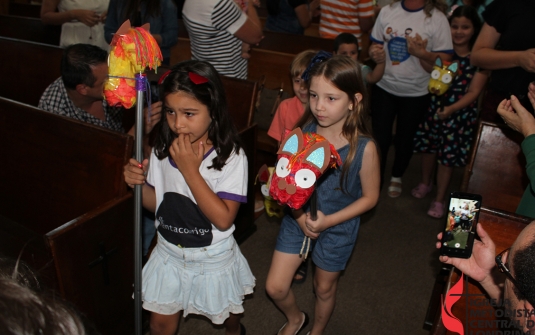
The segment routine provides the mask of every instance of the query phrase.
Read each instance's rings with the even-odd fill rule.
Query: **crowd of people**
[[[282,221],[266,284],[267,293],[287,320],[276,334],[297,334],[312,321],[311,335],[323,335],[335,306],[338,279],[355,247],[361,215],[376,206],[382,186],[388,183],[387,195],[395,199],[403,193],[402,178],[415,151],[421,155],[421,181],[410,192],[415,199],[423,199],[433,191],[436,177],[436,192],[427,213],[433,219],[446,216],[447,191],[453,168],[466,166],[479,119],[505,123],[525,136],[522,147],[528,162],[528,177],[535,183],[533,142],[535,130],[535,34],[524,34],[534,29],[535,2],[523,0],[494,1],[395,0],[379,7],[370,0],[269,0],[265,30],[302,34],[315,16],[320,15],[319,34],[333,40],[333,50],[304,50],[295,57],[290,70],[295,96],[280,103],[267,134],[280,143],[294,127],[323,136],[337,150],[342,162],[339,168],[326,171],[316,183],[318,217],[310,216],[310,206],[287,212]],[[44,92],[38,108],[133,136],[133,129],[123,129],[121,109],[108,105],[101,95],[107,75],[107,53],[115,31],[128,18],[135,27],[150,22],[150,31],[162,50],[164,63],[172,67],[159,81],[160,101],[153,103],[145,128],[148,135],[154,128],[156,139],[147,150],[151,157],[142,161],[130,160],[123,171],[128,186],[143,185],[143,205],[156,229],[146,234],[144,254],[149,256],[148,246],[154,234],[158,240],[143,269],[143,308],[151,312],[151,334],[175,334],[181,317],[191,313],[203,315],[214,324],[223,324],[227,335],[246,334],[245,327],[240,322],[244,296],[253,292],[256,280],[231,233],[240,204],[247,201],[247,159],[227,109],[225,93],[219,75],[246,79],[249,49],[262,40],[262,27],[256,9],[260,2],[223,0],[186,0],[182,5],[170,0],[98,1],[90,7],[83,1],[44,0],[41,15],[44,23],[62,25],[61,46],[65,48],[60,77]],[[491,297],[515,298],[518,306],[533,309],[535,272],[533,223],[522,232],[507,254],[500,257],[499,269],[507,268],[509,275],[494,279],[494,244],[481,225],[476,228],[481,240],[476,242],[471,260],[441,257],[441,261],[453,265],[482,284]],[[290,285],[303,281],[307,271],[300,255],[303,238],[310,238],[316,300],[313,319],[300,310]],[[429,93],[428,86],[437,57],[447,64],[456,62],[459,69],[443,96]],[[178,40],[177,14],[181,14],[190,37],[193,60],[171,64],[170,49]],[[535,219],[535,194],[530,183],[517,212]],[[386,169],[387,155],[392,144],[395,151],[392,171]],[[363,34],[369,34],[371,45],[363,50]],[[364,50],[371,58],[365,65],[359,55]],[[58,313],[66,316],[71,310],[61,307]],[[78,329],[79,323],[75,320],[66,325]],[[525,322],[525,332],[534,324]]]

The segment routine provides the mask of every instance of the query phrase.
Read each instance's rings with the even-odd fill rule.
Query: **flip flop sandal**
[[[433,201],[431,204],[429,209],[427,213],[430,216],[438,219],[443,217],[444,215],[445,207],[445,203],[441,202]]]
[[[293,283],[298,284],[304,283],[306,280],[308,269],[308,264],[306,259],[305,261],[301,263],[294,276]],[[298,275],[302,277],[298,279],[295,279],[295,276]]]
[[[293,334],[296,335],[308,325],[309,321],[309,318],[307,313],[303,312],[300,312],[304,315],[304,319],[297,331]],[[277,335],[279,335],[282,330],[283,329],[284,329],[287,324],[286,322],[279,330],[276,334]],[[309,334],[310,334],[310,332],[306,333]]]
[[[412,189],[411,194],[414,197],[418,199],[420,199],[426,196],[432,189],[432,185],[427,185],[423,183],[419,183],[416,187]]]
[[[400,196],[402,191],[401,185],[402,183],[401,178],[397,177],[392,177],[390,181],[390,185],[388,188],[388,193],[387,191],[388,196],[392,198],[396,198]],[[393,185],[395,183],[400,185]]]

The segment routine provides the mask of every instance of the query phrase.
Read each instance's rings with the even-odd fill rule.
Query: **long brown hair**
[[[340,182],[345,193],[344,186],[347,182],[347,173],[355,157],[358,146],[358,136],[372,137],[372,133],[366,118],[369,110],[368,93],[362,77],[360,66],[353,60],[347,56],[339,55],[315,64],[310,71],[309,79],[307,83],[309,87],[312,80],[317,77],[323,77],[337,88],[347,94],[349,98],[353,103],[353,108],[350,110],[342,128],[342,134],[349,143],[349,151],[345,161],[342,166],[342,172]],[[308,103],[305,112],[296,127],[302,127],[313,122],[317,122],[310,109],[310,105]],[[359,92],[362,96],[362,100],[358,102],[355,96]]]

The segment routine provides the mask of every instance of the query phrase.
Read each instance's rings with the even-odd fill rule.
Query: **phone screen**
[[[449,205],[447,209],[446,221],[444,227],[442,239],[441,254],[453,257],[466,258],[470,257],[475,236],[475,232],[481,206],[481,196],[477,194],[464,193],[460,192],[453,192],[451,195]]]

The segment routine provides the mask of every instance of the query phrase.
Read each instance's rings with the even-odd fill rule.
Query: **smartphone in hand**
[[[446,213],[441,243],[440,254],[451,257],[464,258],[470,258],[476,233],[476,226],[478,222],[480,208],[482,199],[481,195],[461,192],[452,192],[450,196],[450,201]]]

